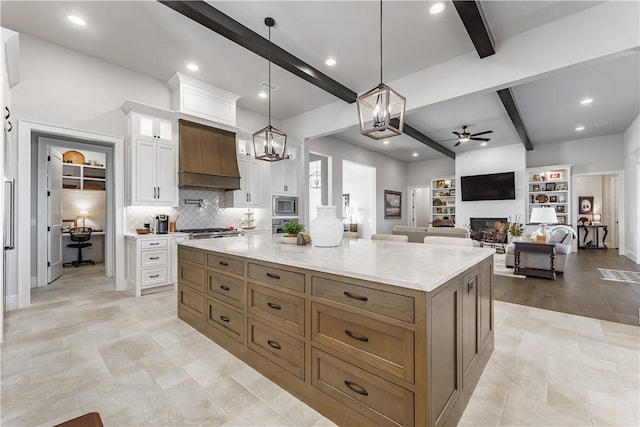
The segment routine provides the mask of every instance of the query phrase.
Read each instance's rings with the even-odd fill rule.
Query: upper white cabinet
[[[261,191],[263,162],[256,160],[249,156],[239,156],[237,161],[240,177],[240,190],[225,192],[225,207],[250,208],[258,208],[262,205],[261,201],[262,193]]]
[[[297,195],[297,164],[293,161],[282,160],[284,161],[275,162],[271,164],[271,168],[272,178],[271,176],[272,190],[272,194]]]
[[[176,73],[167,83],[172,90],[172,106],[177,112],[201,118],[218,123],[236,127],[236,102],[240,96],[179,73]]]
[[[178,185],[178,149],[177,124],[172,112],[140,104],[130,101],[126,101],[121,108],[127,113],[129,124],[129,134],[127,138],[127,200],[129,205],[156,206],[178,206],[179,202]]]

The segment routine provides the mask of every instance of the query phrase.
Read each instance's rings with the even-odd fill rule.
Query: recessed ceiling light
[[[75,15],[67,15],[67,18],[68,20],[76,25],[81,26],[86,26],[86,21],[83,19]]]
[[[199,66],[197,64],[193,63],[190,63],[186,65],[187,68],[192,71],[197,71],[199,70]]]
[[[487,142],[483,142],[479,145],[484,146],[488,145],[487,144]]]
[[[418,157],[418,153],[416,152],[415,152],[411,155],[414,157]]]
[[[574,129],[577,131],[581,131],[585,129],[585,127],[583,126],[579,126]]]
[[[390,141],[387,140],[383,141],[384,146],[385,145],[388,145],[390,143],[388,142]]]
[[[591,98],[587,98],[583,99],[580,103],[583,105],[587,105],[593,102],[593,99]]]
[[[261,98],[267,98],[267,93],[265,92],[261,92],[257,95]]]
[[[430,7],[429,12],[432,14],[438,14],[445,10],[446,5],[442,2],[436,2]]]
[[[332,58],[328,58],[325,62],[326,65],[331,67],[336,65],[336,60]]]

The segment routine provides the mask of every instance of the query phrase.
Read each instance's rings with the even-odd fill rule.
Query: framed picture
[[[580,196],[578,197],[579,205],[579,214],[591,214],[593,213],[593,209],[594,197],[592,196]]]
[[[388,190],[384,190],[384,219],[401,219],[401,201],[402,193],[400,192]],[[444,186],[444,180],[443,183]]]
[[[532,191],[540,191],[540,186],[537,184],[533,184],[532,187]]]
[[[442,214],[443,212],[443,208],[437,207],[436,209],[436,213],[438,214]]]
[[[549,177],[549,179],[561,179],[562,175],[561,176],[561,172],[557,171],[558,172],[550,172]]]
[[[557,217],[558,221],[558,224],[564,224],[567,222],[565,222],[566,220],[564,216],[559,216]]]
[[[439,188],[445,188],[445,180],[438,180],[436,183],[436,187]]]
[[[455,189],[451,189],[449,193],[450,196],[455,196]]]
[[[561,183],[563,184],[557,183],[559,184],[555,184],[555,191],[566,191],[567,189],[567,184],[565,183]]]
[[[551,197],[550,195],[550,200],[548,200],[552,203],[557,203],[557,196],[553,195]]]
[[[64,232],[68,232],[71,228],[75,228],[76,226],[76,219],[63,219],[62,222],[62,231]]]
[[[559,203],[566,203],[566,196],[563,194],[559,194],[557,197],[558,204]]]
[[[556,206],[556,212],[559,213],[564,213],[565,211],[565,206],[563,205],[560,205]]]
[[[541,175],[539,174],[534,174],[532,178],[532,181],[542,181]]]
[[[555,188],[555,184],[553,183],[546,183],[546,191],[553,191],[557,188]]]

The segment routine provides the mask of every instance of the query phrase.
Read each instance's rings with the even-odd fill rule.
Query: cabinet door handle
[[[223,322],[229,323],[230,319],[228,316],[221,315],[220,318]]]
[[[267,301],[267,305],[271,308],[276,310],[280,310],[283,308],[279,305],[274,303],[268,302]]]
[[[160,258],[161,257],[151,257],[148,259],[152,260],[156,260]]]
[[[247,201],[251,202],[251,195],[252,194],[248,193],[249,200]]]
[[[350,293],[346,291],[344,291],[343,294],[349,298],[354,299],[361,301],[368,301],[368,297],[364,296],[355,295]]]
[[[157,199],[160,199],[160,189],[161,188],[157,187]]]
[[[223,261],[219,261],[219,264],[223,266],[227,266],[229,265],[228,262]]]
[[[467,293],[471,293],[473,291],[474,285],[474,280],[472,280],[467,283]]]
[[[284,191],[288,191],[288,186],[286,185],[284,185]]]
[[[150,246],[155,246],[159,245],[159,242],[154,242],[156,243],[149,243]]]
[[[271,278],[276,279],[280,279],[280,276],[278,274],[267,272],[266,275]]]
[[[363,387],[353,382],[346,380],[344,382],[347,387],[354,392],[364,396],[368,396],[368,394],[367,390]]]
[[[150,275],[149,278],[157,278],[161,275],[157,274],[155,275]]]
[[[267,340],[268,345],[275,349],[280,350],[282,348],[280,344],[276,342],[271,340]]]
[[[224,285],[220,285],[220,288],[225,291],[229,291],[231,289],[228,286]]]
[[[360,341],[364,342],[368,342],[369,341],[368,337],[362,336],[357,335],[348,330],[345,330],[345,334],[354,339]]]

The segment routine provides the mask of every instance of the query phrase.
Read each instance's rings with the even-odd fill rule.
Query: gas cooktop
[[[204,228],[200,229],[184,229],[179,231],[189,233],[190,239],[197,239],[212,238],[234,236],[240,236],[244,233],[240,230],[228,228]]]
[[[179,230],[180,232],[191,233],[203,233],[220,232],[224,232],[235,231],[234,229],[228,228],[202,228],[200,229],[185,229]]]

